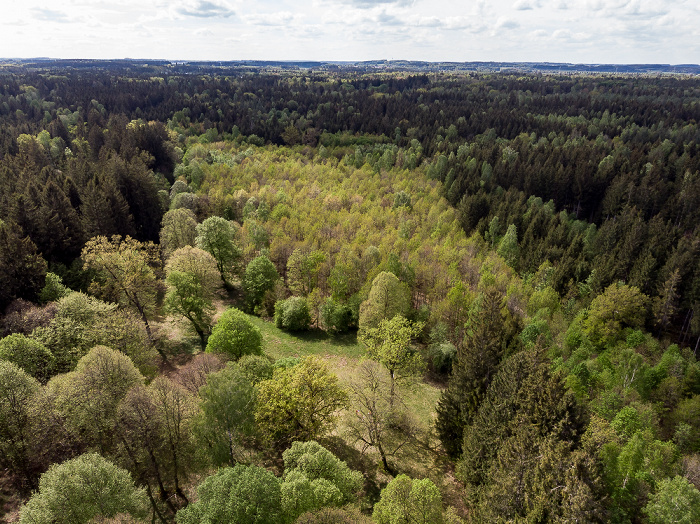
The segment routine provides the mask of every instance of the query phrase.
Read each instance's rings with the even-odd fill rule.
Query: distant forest
[[[254,522],[397,522],[391,515],[405,514],[405,522],[584,522],[661,523],[680,506],[692,521],[700,516],[700,80],[688,75],[461,71],[451,66],[429,71],[414,63],[392,70],[385,64],[194,64],[31,61],[0,64],[0,427],[0,503],[23,507],[19,522],[51,522],[49,502],[38,502],[62,462],[77,468],[124,468],[131,474],[134,505],[113,511],[151,522],[246,521],[241,517],[214,515],[221,487],[257,482],[269,500],[255,503],[280,510]],[[354,363],[354,347],[383,370],[362,368],[364,382],[350,382],[345,390],[315,356],[277,354],[261,342],[274,329],[254,316],[273,321],[279,330],[336,341]],[[301,380],[319,385],[330,412],[311,414],[294,429],[274,416],[284,408],[274,403]],[[360,444],[377,452],[374,467],[356,459],[362,480],[314,439],[351,464],[351,440],[333,441],[336,414],[343,420],[379,399],[387,417],[347,424]],[[160,421],[158,398],[176,405],[183,420],[192,420],[167,450],[142,444],[176,437],[137,418],[142,408]],[[326,461],[335,476],[298,483],[304,463],[295,453]],[[123,372],[125,379],[95,394],[90,374],[104,362]],[[416,425],[393,401],[401,392],[415,409],[427,390],[436,395]],[[75,396],[106,395],[101,408],[72,407]],[[187,326],[183,344],[164,334],[173,318]],[[431,459],[400,458],[403,445]],[[233,389],[249,396],[221,399]],[[382,445],[399,442],[392,456]],[[224,404],[240,411],[221,414]]]
[[[572,286],[589,279],[597,293],[618,279],[639,287],[645,294],[654,295],[678,269],[678,307],[671,324],[685,337],[700,297],[698,225],[700,221],[699,85],[695,79],[682,77],[574,77],[495,75],[444,76],[368,75],[238,75],[234,77],[143,77],[68,70],[62,75],[35,73],[2,76],[0,112],[0,158],[2,162],[2,216],[19,224],[49,262],[72,262],[87,236],[117,232],[157,241],[159,219],[153,182],[150,196],[128,168],[144,150],[149,156],[142,167],[156,171],[172,184],[176,157],[167,131],[172,130],[184,137],[203,134],[210,140],[242,134],[253,144],[345,146],[335,154],[366,154],[382,144],[421,150],[418,162],[431,162],[428,175],[442,181],[446,198],[457,208],[464,231],[500,235],[512,224],[516,226],[520,251],[515,267],[522,273],[532,273],[547,259],[556,267],[555,286],[560,293],[574,292]],[[39,232],[48,224],[26,213],[25,199],[42,208],[38,194],[52,181],[63,189],[53,199],[67,198],[78,221],[89,179],[66,168],[65,148],[77,137],[85,144],[87,159],[102,164],[122,160],[127,164],[118,186],[129,205],[133,229],[95,224],[96,229],[68,228],[68,233]],[[34,163],[31,179],[17,184],[21,134],[39,135],[51,146],[41,156],[28,151],[27,160]],[[129,130],[127,123],[137,118],[158,124]],[[52,180],[58,168],[61,180]]]

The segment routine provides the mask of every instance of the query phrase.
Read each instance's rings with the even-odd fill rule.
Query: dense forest
[[[240,67],[223,71],[151,70],[12,64],[0,69],[0,516],[16,522],[323,522],[542,522],[691,523],[700,520],[700,102],[700,82],[691,76],[531,74],[288,69]]]

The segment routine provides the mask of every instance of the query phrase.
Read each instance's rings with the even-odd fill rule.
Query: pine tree
[[[653,300],[653,310],[655,323],[662,332],[667,329],[677,309],[677,305],[678,297],[677,288],[680,281],[680,274],[678,269],[675,269],[660,289],[659,296]]]
[[[587,416],[558,376],[551,372],[551,364],[539,346],[513,356],[503,363],[471,425],[465,429],[464,452],[457,468],[457,476],[474,487],[481,486],[477,491],[475,513],[476,521],[519,520],[530,522],[581,521],[603,522],[605,515],[601,502],[603,491],[595,450],[584,449],[581,438],[587,423]]]
[[[509,345],[513,339],[514,329],[514,320],[504,305],[503,297],[497,288],[489,286],[477,299],[468,324],[469,328],[463,344],[460,345],[447,388],[443,393],[436,408],[438,416],[436,424],[437,430],[444,447],[451,456],[456,457],[460,455],[464,427],[471,423]]]

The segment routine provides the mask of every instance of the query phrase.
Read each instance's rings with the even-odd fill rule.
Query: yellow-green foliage
[[[442,316],[449,314],[449,308],[439,307],[457,283],[463,282],[465,289],[474,289],[480,278],[480,268],[487,258],[490,271],[496,275],[499,287],[505,294],[517,278],[501,259],[487,253],[488,247],[479,237],[467,238],[448,202],[439,196],[440,183],[423,176],[422,169],[412,171],[393,169],[376,173],[366,165],[358,169],[332,159],[312,158],[286,148],[248,149],[242,155],[234,146],[219,143],[208,147],[223,149],[214,155],[221,162],[201,165],[205,175],[199,191],[208,194],[213,213],[243,221],[241,232],[246,262],[254,258],[261,248],[261,226],[264,231],[270,258],[282,274],[294,249],[319,250],[327,254],[318,271],[318,292],[324,296],[331,296],[330,272],[338,264],[347,264],[353,256],[361,260],[366,248],[376,245],[382,258],[381,265],[361,264],[358,270],[363,283],[360,293],[365,298],[374,277],[387,266],[389,254],[393,254],[405,271],[405,279],[411,288],[413,306],[429,305]],[[241,203],[253,199],[272,211],[265,217],[252,212],[244,221]],[[394,207],[396,195],[402,193],[410,197],[411,206]]]

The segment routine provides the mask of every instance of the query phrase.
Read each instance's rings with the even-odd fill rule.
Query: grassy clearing
[[[398,386],[406,412],[412,417],[417,430],[416,438],[405,445],[388,461],[398,472],[408,474],[415,478],[431,477],[438,486],[444,485],[445,471],[440,467],[435,467],[439,457],[437,451],[438,441],[434,434],[435,407],[440,394],[440,389],[429,382],[418,379]],[[299,334],[292,334],[278,329],[272,323],[250,315],[250,320],[261,330],[264,342],[264,351],[273,358],[299,357],[313,355],[325,360],[343,383],[348,384],[357,379],[359,365],[364,354],[364,346],[358,341],[355,333],[332,337],[321,331],[312,331]],[[377,490],[392,478],[381,470],[381,461],[376,450],[366,449],[361,454],[362,471],[369,477]],[[345,413],[340,414],[338,426],[334,438],[344,439],[347,434],[347,424],[354,409],[351,402],[350,409]],[[346,442],[356,453],[360,451],[360,445],[354,446],[352,442]],[[348,454],[347,448],[342,454]]]
[[[459,484],[455,481],[450,463],[440,458],[439,443],[434,431],[435,409],[441,390],[431,381],[418,378],[397,385],[403,406],[415,425],[415,438],[409,441],[388,459],[396,474],[404,473],[414,478],[429,478],[442,490],[444,501],[456,506],[462,505]],[[333,337],[318,329],[300,333],[291,333],[278,329],[272,322],[250,315],[249,319],[262,332],[264,352],[274,359],[293,357],[315,356],[324,360],[342,383],[348,385],[358,379],[358,367],[365,353],[364,345],[357,341],[356,332]],[[380,491],[393,477],[383,470],[378,452],[371,448],[363,449],[361,443],[355,443],[349,437],[349,425],[354,418],[354,408],[351,401],[349,409],[339,414],[337,427],[333,434],[322,439],[322,443],[353,468],[363,472],[365,479],[363,509],[369,511],[379,498]],[[174,363],[187,360],[200,350],[198,338],[190,334],[185,323],[167,317],[158,324],[169,354],[173,355]],[[217,317],[228,306],[226,300],[216,303]],[[388,435],[387,449],[393,448],[395,436]]]
[[[259,328],[263,336],[264,350],[267,354],[276,359],[290,357],[299,357],[311,355],[322,357],[334,357],[358,359],[362,356],[363,350],[354,333],[341,335],[336,337],[331,336],[320,330],[315,330],[294,334],[280,330],[273,323],[254,316],[249,316],[250,321]]]
[[[290,357],[301,357],[311,355],[325,359],[333,370],[343,382],[348,383],[356,378],[358,365],[364,355],[364,346],[358,341],[355,332],[333,337],[320,330],[315,330],[298,334],[293,334],[280,330],[272,323],[254,316],[249,316],[250,320],[262,331],[265,353],[276,359]],[[415,380],[401,388],[403,398],[407,411],[415,417],[422,429],[428,430],[433,424],[435,414],[434,409],[441,391],[430,383],[420,380]]]

